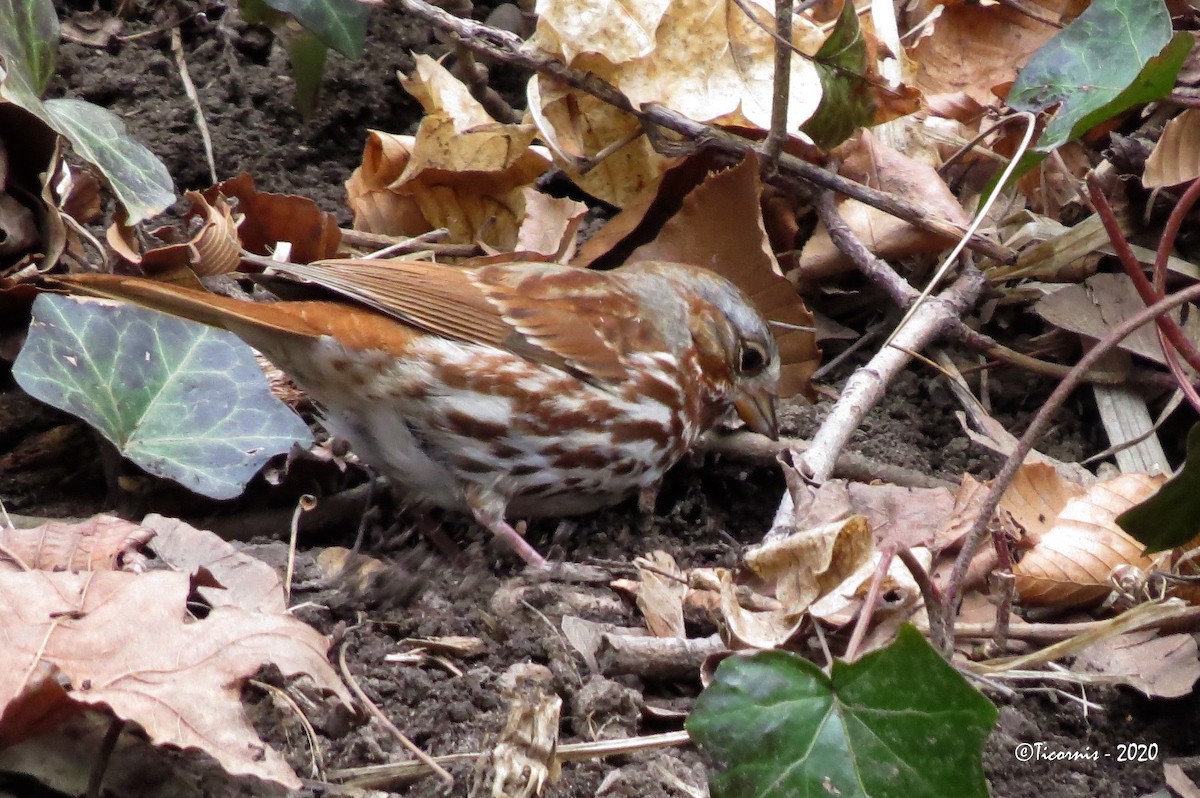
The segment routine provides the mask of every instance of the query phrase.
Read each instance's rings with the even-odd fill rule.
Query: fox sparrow
[[[330,299],[257,304],[136,277],[88,274],[58,278],[59,284],[75,293],[127,301],[232,331],[289,374],[323,408],[328,431],[347,440],[362,459],[388,476],[409,500],[467,512],[533,564],[544,560],[507,522],[504,516],[558,516],[589,512],[654,486],[699,437],[735,409],[752,430],[776,436],[774,401],[780,366],[775,341],[762,317],[732,283],[706,270],[664,262],[639,262],[604,272],[537,263],[506,263],[467,268],[403,261],[332,260],[306,265],[280,265],[269,272],[283,279],[320,288]]]

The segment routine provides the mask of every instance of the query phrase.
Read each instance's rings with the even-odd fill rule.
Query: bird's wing
[[[662,345],[655,338],[654,325],[640,317],[639,303],[614,274],[542,263],[510,263],[461,268],[418,261],[381,261],[344,259],[274,267],[271,272],[331,290],[420,330],[462,341],[495,346],[596,381],[619,379],[627,373],[627,352]]]

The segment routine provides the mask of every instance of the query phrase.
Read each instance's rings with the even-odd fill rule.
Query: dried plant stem
[[[897,551],[896,543],[887,543],[880,550],[880,560],[874,571],[867,593],[860,610],[858,619],[844,653],[844,662],[854,662],[858,657],[858,653],[871,622],[882,591],[882,585]]]
[[[374,717],[406,748],[410,751],[425,768],[437,775],[448,785],[453,786],[455,782],[453,776],[436,762],[400,730],[370,699],[362,689],[357,680],[350,671],[346,659],[346,642],[339,649],[338,662],[343,679],[363,707]]]
[[[772,441],[759,434],[748,432],[711,432],[702,438],[697,445],[698,451],[765,466],[775,466],[780,455],[788,451],[804,453],[811,443],[799,438],[783,437],[776,441]],[[834,477],[863,482],[881,481],[904,487],[918,488],[957,487],[954,483],[931,476],[918,470],[880,462],[853,452],[844,452],[838,456],[834,466]]]
[[[180,31],[178,25],[170,28],[170,37],[171,47],[186,95],[192,104],[208,165],[212,182],[216,184],[219,180],[215,164],[211,137],[197,92],[190,76],[183,49]]]
[[[1130,278],[1144,303],[1150,304],[1163,297],[1167,257],[1163,253],[1169,253],[1180,222],[1176,221],[1171,234],[1165,231],[1156,256],[1154,285],[1146,278],[1137,259],[1120,229],[1118,221],[1095,175],[1088,175],[1088,196],[1109,237],[1123,269]],[[1156,321],[1157,327],[1195,370],[1200,370],[1200,350],[1189,340],[1176,322],[1168,316],[1161,316]],[[1200,195],[1200,179],[1193,182],[1174,211],[1183,208],[1186,212]],[[1169,356],[1169,349],[1164,346],[1164,354]],[[1171,219],[1177,217],[1173,211]]]
[[[759,147],[757,142],[690,119],[669,108],[653,103],[635,107],[628,97],[611,84],[595,75],[572,68],[553,57],[530,47],[516,35],[469,20],[459,19],[423,0],[389,0],[390,5],[425,20],[435,27],[457,36],[463,45],[492,58],[532,70],[587,93],[638,118],[644,124],[672,130],[696,146],[707,147],[738,160]],[[844,178],[787,153],[780,153],[778,173],[770,182],[790,191],[804,194],[814,185],[834,190],[903,219],[925,230],[950,239],[961,239],[966,232],[961,226],[931,214],[917,204]],[[1016,256],[1012,250],[976,234],[968,239],[968,247],[1001,262],[1008,262]]]

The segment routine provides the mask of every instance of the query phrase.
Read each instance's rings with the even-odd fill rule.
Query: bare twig
[[[822,222],[838,250],[853,262],[858,270],[889,297],[900,309],[909,309],[921,295],[885,261],[871,253],[844,221],[837,209],[833,192],[823,191],[818,193],[816,207]],[[1003,346],[990,337],[971,328],[960,319],[949,320],[946,332],[964,345],[986,354],[989,358],[1047,376],[1061,378],[1069,372],[1070,367],[1038,359]],[[1124,384],[1132,381],[1125,373],[1090,370],[1086,376],[1087,381],[1102,384]],[[1166,375],[1156,374],[1165,380],[1169,379]],[[1153,379],[1154,384],[1160,384],[1159,380]]]
[[[927,570],[908,547],[901,545],[897,550],[896,555],[904,564],[920,590],[926,607],[931,629],[930,636],[935,640],[946,638],[950,633],[936,612],[930,612],[929,608],[941,607],[941,596],[936,586],[932,581]]]
[[[893,345],[878,352],[867,365],[857,370],[847,382],[838,401],[814,437],[810,447],[799,459],[806,474],[817,481],[824,481],[832,475],[838,456],[869,410],[878,404],[888,384],[910,361],[909,351],[920,351],[947,330],[952,329],[974,304],[985,284],[985,277],[975,268],[965,268],[950,287],[932,301],[920,307],[912,322],[905,326]]]
[[[775,51],[771,127],[763,148],[763,174],[769,176],[778,170],[778,160],[788,136],[787,128],[790,90],[790,80],[792,49],[792,0],[776,0],[775,13]]]
[[[87,798],[100,798],[103,780],[120,735],[126,723],[118,718],[114,718],[110,723],[99,747],[89,778],[86,794]]]
[[[671,130],[695,142],[739,161],[759,145],[754,141],[688,118],[669,108],[653,103],[635,107],[626,95],[596,75],[575,69],[547,54],[528,47],[520,37],[470,20],[459,19],[423,0],[390,0],[391,4],[459,37],[465,46],[499,60],[538,72],[589,94],[636,117],[645,125],[653,125]],[[811,184],[834,190],[903,219],[925,230],[950,239],[961,239],[966,232],[962,227],[928,212],[917,204],[841,177],[784,152],[779,157],[779,173],[770,182],[795,192],[806,192]],[[968,238],[968,247],[1001,262],[1009,262],[1016,255],[1010,249],[977,234]]]
[[[1175,222],[1174,226],[1169,224],[1160,242],[1155,264],[1155,285],[1147,280],[1123,233],[1099,182],[1093,174],[1087,178],[1088,196],[1109,237],[1118,259],[1144,302],[1148,305],[1161,298],[1165,281],[1166,263],[1179,223],[1174,212],[1171,217]],[[1194,369],[1200,370],[1200,353],[1171,316],[1161,316],[1156,321],[1158,332],[1167,340],[1160,340],[1165,359],[1171,364],[1173,352],[1167,341],[1183,356]],[[1171,369],[1180,380],[1180,386],[1194,406],[1200,411],[1200,398],[1181,369]],[[1200,195],[1200,179],[1193,182],[1175,210],[1184,209],[1185,213]]]
[[[698,451],[771,467],[777,465],[779,455],[786,451],[805,452],[811,444],[801,438],[785,437],[775,442],[755,433],[745,432],[711,432],[703,437],[698,444]],[[839,455],[834,465],[833,476],[854,481],[867,482],[878,480],[901,486],[918,488],[957,487],[954,483],[931,476],[918,470],[880,462],[853,452],[845,452]]]

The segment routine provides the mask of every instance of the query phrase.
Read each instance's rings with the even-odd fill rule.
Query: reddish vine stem
[[[1183,221],[1200,196],[1200,180],[1194,180],[1182,196],[1170,215],[1159,242],[1154,265],[1153,282],[1154,294],[1156,298],[1160,298],[1165,294],[1167,265],[1176,238]],[[1157,331],[1159,343],[1169,368],[1189,402],[1195,408],[1200,412],[1200,395],[1175,355],[1175,350],[1168,346],[1168,339],[1164,330],[1160,327]]]
[[[1187,302],[1200,300],[1200,283],[1188,287],[1141,310],[1123,321],[1086,353],[1056,388],[1038,412],[991,484],[976,518],[965,537],[963,547],[955,561],[945,592],[943,603],[938,611],[944,614],[947,628],[953,631],[953,622],[968,567],[988,534],[989,523],[999,504],[1002,495],[1033,448],[1034,442],[1045,432],[1057,411],[1071,392],[1081,384],[1083,374],[1135,330],[1173,309]],[[947,657],[952,653],[953,634],[944,639],[934,641]]]
[[[1112,245],[1124,270],[1130,278],[1144,303],[1149,305],[1161,298],[1161,290],[1152,285],[1143,272],[1137,259],[1120,229],[1118,221],[1095,175],[1088,175],[1087,184],[1089,198],[1109,237]],[[1156,320],[1158,328],[1194,369],[1200,371],[1200,352],[1186,337],[1176,322],[1169,317],[1161,317]],[[1155,281],[1159,283],[1158,264],[1165,270],[1166,260],[1162,253],[1170,251],[1174,236],[1169,240],[1164,232],[1156,258],[1156,267]],[[1200,194],[1200,188],[1191,199],[1192,203]],[[1200,186],[1199,180],[1192,187]],[[1178,230],[1178,221],[1174,227]]]

